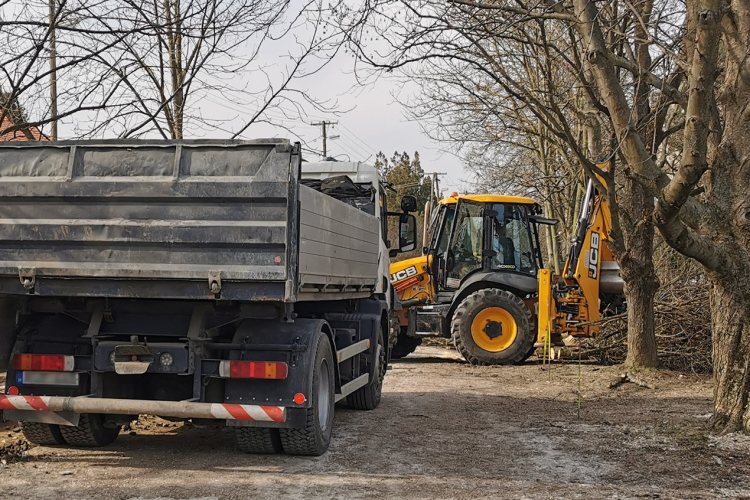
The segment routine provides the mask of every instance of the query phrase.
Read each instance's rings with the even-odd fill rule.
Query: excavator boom
[[[559,343],[565,334],[576,337],[592,337],[598,333],[598,322],[602,316],[621,306],[623,282],[619,275],[619,266],[606,243],[610,240],[611,216],[609,205],[603,194],[597,190],[592,179],[588,179],[586,191],[581,206],[581,210],[569,256],[562,276],[555,276],[550,269],[541,269],[539,275],[539,312],[537,346]]]

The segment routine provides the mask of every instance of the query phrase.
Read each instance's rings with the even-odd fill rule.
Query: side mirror
[[[413,196],[407,195],[402,197],[401,202],[401,209],[404,213],[415,212],[417,211],[417,199]]]
[[[399,227],[399,252],[408,252],[413,250],[416,248],[417,236],[417,225],[415,215],[403,214],[400,216]]]

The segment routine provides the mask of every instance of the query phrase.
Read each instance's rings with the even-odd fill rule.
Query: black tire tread
[[[80,414],[79,426],[61,426],[60,431],[67,444],[78,447],[96,447],[105,446],[112,443],[116,438],[119,433],[119,428],[113,429],[108,429],[103,426],[103,419],[98,415]]]
[[[476,291],[465,298],[455,310],[451,324],[451,334],[454,345],[458,351],[469,364],[486,366],[496,364],[520,364],[533,354],[533,346],[535,338],[531,329],[533,322],[532,313],[520,298],[511,292],[500,289],[490,288]],[[491,303],[500,297],[510,301],[520,308],[524,313],[527,325],[519,325],[519,334],[523,337],[521,341],[527,344],[524,348],[518,349],[515,355],[498,363],[494,363],[476,356],[467,347],[464,340],[460,334],[463,323],[466,319],[470,322],[472,318],[466,318],[467,312],[478,304],[485,303]]]
[[[284,452],[291,455],[306,456],[319,456],[327,451],[332,431],[335,393],[335,389],[332,384],[331,405],[330,411],[331,417],[330,428],[328,432],[328,442],[322,436],[323,442],[318,439],[324,431],[317,425],[317,409],[314,405],[306,409],[305,427],[300,429],[288,428],[279,429],[280,438]],[[328,351],[329,360],[332,367],[335,360],[332,344],[325,335],[321,335],[315,356],[315,369],[317,374],[318,354],[323,345]],[[315,373],[313,380],[317,380]],[[316,397],[314,392],[311,398]],[[329,382],[334,383],[333,378]]]
[[[357,410],[364,410],[368,411],[373,410],[380,404],[382,397],[382,386],[383,380],[379,380],[379,384],[375,384],[376,380],[373,380],[365,386],[346,396],[347,403],[350,408]],[[382,350],[386,349],[383,338],[382,325],[378,335],[378,342]],[[384,360],[379,360],[379,363],[384,363]],[[380,373],[375,375],[380,377]]]
[[[421,338],[408,337],[403,331],[399,333],[396,344],[391,348],[391,359],[400,359],[405,357],[414,352],[422,342]]]
[[[315,430],[316,425],[314,412],[308,409],[306,417],[306,424],[304,429],[279,429],[280,433],[280,437],[283,449],[286,454],[302,456],[318,456],[325,452],[325,450],[319,450],[316,445]]]
[[[279,430],[274,428],[242,427],[235,427],[235,434],[238,447],[242,452],[252,454],[276,454],[283,451]]]
[[[22,422],[21,425],[23,434],[27,441],[34,444],[41,445],[59,445],[66,444],[58,425],[33,422]]]

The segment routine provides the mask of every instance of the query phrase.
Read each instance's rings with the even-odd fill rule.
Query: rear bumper
[[[287,419],[287,408],[280,406],[272,406],[187,402],[94,398],[82,396],[75,397],[5,395],[0,394],[0,410],[10,410],[56,412],[91,413],[121,415],[149,414],[164,417],[230,420],[285,423]]]

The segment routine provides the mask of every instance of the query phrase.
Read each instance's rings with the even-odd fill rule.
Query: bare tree
[[[750,49],[750,11],[746,2],[710,0],[647,0],[597,3],[584,0],[554,2],[451,0],[447,7],[437,2],[370,2],[349,20],[390,40],[377,54],[360,46],[362,59],[377,67],[397,68],[435,58],[466,59],[474,50],[484,54],[488,45],[504,46],[508,40],[544,46],[560,65],[569,65],[586,100],[579,109],[591,118],[580,130],[568,126],[555,99],[544,101],[532,83],[520,80],[511,52],[491,66],[487,57],[477,65],[507,93],[525,103],[550,132],[564,139],[586,172],[601,174],[591,160],[609,159],[614,168],[604,176],[613,208],[613,245],[628,285],[630,344],[634,359],[652,351],[651,340],[643,336],[653,325],[653,293],[656,283],[652,260],[653,225],[673,248],[702,264],[711,282],[710,302],[712,322],[715,390],[714,427],[718,430],[750,430],[750,277],[750,171],[747,167],[746,106],[750,92],[750,78],[746,63]],[[540,38],[540,32],[555,33],[555,38]]]
[[[118,82],[112,80],[112,73],[105,68],[93,66],[95,54],[110,49],[125,33],[101,33],[85,21],[81,8],[70,5],[66,0],[60,0],[50,19],[47,2],[21,2],[5,1],[0,6],[0,40],[5,48],[0,58],[0,89],[3,94],[3,105],[0,111],[0,134],[18,131],[28,131],[30,127],[41,128],[58,120],[77,114],[97,111],[117,104],[111,101],[113,93],[117,91]],[[53,117],[49,88],[54,82],[53,74],[66,81],[64,90],[57,95],[57,111]],[[57,49],[56,64],[51,66],[49,48],[54,37]],[[85,48],[77,41],[85,37],[91,40]],[[105,35],[110,38],[108,43],[95,37]],[[88,67],[88,74],[84,76],[83,66]]]
[[[332,7],[321,0],[282,1],[264,0],[56,0],[51,21],[47,19],[48,3],[35,0],[29,3],[5,3],[6,14],[15,13],[17,21],[0,24],[9,51],[0,66],[5,73],[1,86],[25,111],[31,125],[44,126],[74,116],[74,135],[80,137],[120,136],[127,137],[155,135],[178,140],[190,133],[218,133],[235,137],[245,132],[252,123],[272,122],[271,111],[281,109],[291,119],[298,118],[311,108],[329,111],[327,103],[315,99],[296,84],[299,79],[321,70],[338,51],[341,33],[324,30],[323,21]],[[213,104],[224,107],[224,115],[233,115],[242,122],[237,130],[228,130],[224,120],[204,113]],[[49,86],[58,84],[56,117],[50,111]],[[49,48],[53,39],[56,65],[49,62]]]
[[[453,81],[464,82],[453,89],[494,117],[498,137],[517,151],[541,137],[554,138],[554,142],[547,141],[544,146],[554,145],[557,157],[574,162],[594,179],[601,178],[612,208],[611,248],[621,265],[629,306],[629,363],[638,366],[653,366],[657,363],[653,319],[653,298],[659,284],[651,261],[653,229],[649,202],[627,167],[618,167],[621,151],[606,102],[594,80],[594,69],[585,42],[574,28],[574,17],[561,6],[558,10],[535,4],[532,9],[521,2],[477,2],[457,0],[448,4],[438,1],[401,2],[373,1],[344,19],[359,29],[351,41],[368,67],[392,70],[409,69],[408,76],[453,73]],[[641,44],[657,45],[667,36],[662,30],[643,39],[637,25],[650,22],[642,10],[614,3],[599,13],[599,20],[609,28],[606,45],[619,56],[617,77],[631,101],[656,102],[653,113],[643,107],[643,116],[628,116],[628,120],[642,120],[637,132],[653,131],[648,155],[668,157],[665,140],[678,130],[665,118],[680,115],[662,112],[684,104],[685,96],[667,82],[682,70],[675,64],[656,65],[656,70],[632,71],[639,63],[621,54],[638,53]],[[679,30],[680,5],[666,0],[658,5],[658,20]],[[375,50],[360,42],[367,32],[374,32],[381,41]],[[563,177],[560,171],[549,171],[549,179]],[[444,117],[436,126],[446,129]],[[544,172],[544,161],[535,167]]]

